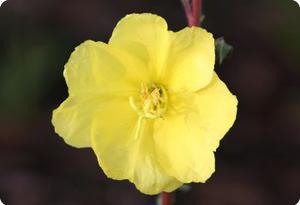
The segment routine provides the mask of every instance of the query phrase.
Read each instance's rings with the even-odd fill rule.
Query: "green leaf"
[[[219,65],[223,64],[222,63],[231,52],[232,52],[233,48],[230,44],[226,43],[226,42],[223,37],[221,37],[215,40],[215,45],[217,61],[218,61]]]
[[[191,185],[187,184],[185,184],[181,186],[178,190],[185,193],[190,191],[191,189]]]
[[[201,25],[203,23],[206,17],[203,13],[200,17],[200,19]]]

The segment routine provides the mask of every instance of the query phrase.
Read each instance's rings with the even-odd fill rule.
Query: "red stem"
[[[189,0],[181,0],[187,18],[188,24],[188,26],[192,27],[193,26],[200,26],[201,22],[200,20],[202,13],[201,15],[202,7],[202,0],[192,0],[192,2]]]
[[[171,193],[163,192],[161,194],[161,205],[171,205],[172,199],[172,194]]]
[[[200,26],[201,24],[201,20],[200,22],[201,16],[201,8],[202,10],[201,6],[202,8],[201,2],[202,4],[202,0],[193,0],[192,4],[193,2],[192,8],[193,6],[193,17],[194,15],[193,21],[194,19],[193,25],[196,26]]]

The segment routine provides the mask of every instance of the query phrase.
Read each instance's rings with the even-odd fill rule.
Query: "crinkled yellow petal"
[[[168,52],[169,48],[170,38],[169,34],[167,30],[167,24],[164,19],[159,16],[152,14],[145,13],[143,14],[132,14],[128,15],[119,21],[113,32],[109,42],[109,44],[120,48],[137,57],[146,63],[149,70],[149,74],[153,78],[157,78],[161,71],[164,67]]]
[[[136,60],[120,52],[104,43],[88,40],[78,46],[72,54],[69,60],[65,66],[64,75],[66,82],[68,86],[70,95],[76,95],[80,94],[87,95],[91,95],[95,96],[99,94],[109,94],[114,93],[119,95],[128,94],[124,91],[132,90],[132,85],[126,81],[127,71],[128,68],[137,67],[141,68],[143,66]]]
[[[101,103],[111,99],[126,99],[134,93],[138,92],[138,87],[136,82],[142,80],[142,77],[138,78],[137,76],[142,76],[142,72],[143,66],[138,60],[101,42],[94,42],[89,40],[78,46],[72,54],[69,60],[65,66],[64,74],[69,90],[70,97],[53,112],[53,117],[52,122],[57,133],[69,144],[76,147],[90,147],[90,136],[91,124],[96,115],[97,111],[101,108]],[[128,67],[135,69],[140,69],[141,75],[137,75],[127,72]]]
[[[115,89],[119,89],[118,85],[108,87],[113,90],[108,90],[104,85],[111,82],[121,80],[124,76],[126,69],[125,67],[112,52],[108,47],[108,45],[101,42],[96,42],[89,40],[76,47],[75,51],[71,54],[70,58],[65,66],[64,75],[67,84],[69,89],[69,94],[74,95],[81,93],[87,94],[89,93],[96,94],[105,92],[108,93],[115,90]]]
[[[169,50],[169,54],[166,68],[163,74],[163,81],[171,91],[195,91],[200,89],[204,87],[211,81],[213,74],[215,59],[215,52],[214,39],[212,34],[201,28],[197,27],[190,28],[186,28],[178,32],[169,32],[172,40],[171,45]]]
[[[199,115],[198,122],[201,125],[206,125],[207,136],[211,136],[209,141],[211,146],[214,151],[218,148],[219,142],[224,136],[232,126],[236,118],[238,101],[236,96],[232,95],[224,82],[220,80],[216,73],[214,73],[213,78],[210,84],[204,89],[197,92],[197,96],[196,101],[197,106]]]
[[[103,110],[93,125],[92,132],[92,146],[101,167],[108,177],[119,180],[127,179],[134,183],[137,188],[142,192],[148,194],[156,194],[163,191],[172,191],[182,185],[182,184],[173,177],[167,176],[157,161],[153,143],[153,132],[152,125],[149,121],[139,118],[133,109],[129,106],[128,101],[112,101],[104,106]]]
[[[177,115],[170,115],[156,121],[154,125],[154,138],[160,163],[168,174],[176,178],[183,183],[196,182],[205,182],[211,175],[214,172],[215,164],[213,151],[217,148],[219,141],[231,127],[236,118],[237,104],[236,97],[232,95],[223,82],[215,74],[211,82],[207,87],[192,95],[186,95],[189,97],[181,100],[186,102],[187,108],[185,112],[181,112],[184,107],[184,102],[180,103],[179,98],[176,99],[179,106]],[[171,108],[176,113],[176,105]]]
[[[214,171],[215,167],[214,155],[212,150],[205,146],[207,144],[199,134],[201,134],[200,130],[192,119],[187,118],[184,116],[179,116],[175,117],[172,117],[165,120],[158,120],[155,124],[155,141],[158,151],[157,151],[159,160],[162,166],[169,175],[173,176],[183,183],[198,182],[205,182],[211,175]]]
[[[97,111],[97,107],[99,107],[97,100],[89,99],[85,99],[72,97],[68,97],[58,108],[53,111],[52,122],[54,126],[56,134],[57,132],[65,141],[65,142],[75,147],[81,148],[84,147],[90,147],[91,125]]]

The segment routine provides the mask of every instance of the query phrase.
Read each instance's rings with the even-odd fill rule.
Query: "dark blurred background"
[[[0,9],[0,197],[5,204],[14,205],[155,205],[155,197],[140,194],[128,181],[114,181],[107,179],[98,167],[96,158],[90,149],[75,149],[65,144],[62,139],[55,134],[50,121],[52,112],[67,96],[67,89],[62,74],[64,66],[75,46],[87,39],[99,40],[107,42],[116,23],[126,14],[134,12],[152,12],[165,17],[171,30],[179,30],[186,26],[186,20],[179,0],[37,0],[7,0]],[[223,36],[234,47],[234,51],[221,67],[217,66],[216,70],[239,100],[239,111],[235,125],[223,140],[216,154],[216,172],[206,184],[193,184],[190,192],[176,192],[176,204],[187,205],[294,205],[300,198],[300,25],[300,9],[293,0],[256,0],[252,1],[240,0],[204,0],[204,12],[206,16],[203,26],[217,37]]]

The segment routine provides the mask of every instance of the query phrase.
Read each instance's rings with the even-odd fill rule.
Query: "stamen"
[[[148,119],[153,119],[157,118],[162,117],[165,112],[167,108],[167,95],[166,91],[163,86],[159,86],[155,84],[151,84],[150,86],[145,85],[147,84],[142,83],[141,85],[141,89],[139,99],[132,97],[129,98],[129,103],[134,110],[141,116]]]

